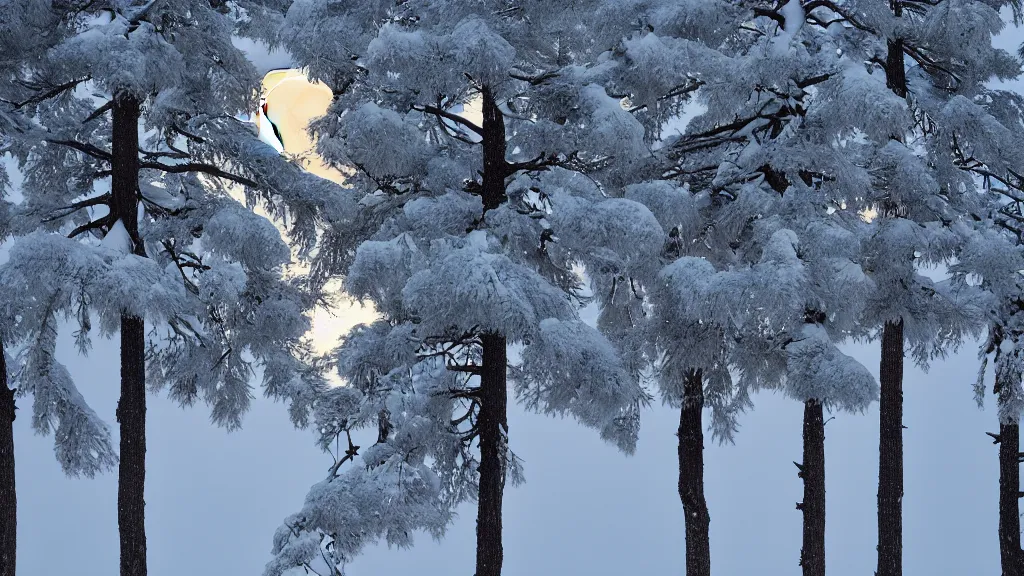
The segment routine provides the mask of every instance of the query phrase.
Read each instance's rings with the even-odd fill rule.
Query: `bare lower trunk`
[[[1019,507],[1020,487],[1020,472],[1019,423],[1002,423],[998,438],[999,446],[999,526],[998,531],[1002,571],[1002,576],[1024,576],[1024,553],[1021,548],[1021,527]]]
[[[117,420],[120,426],[120,456],[118,486],[118,523],[120,538],[120,576],[147,576],[144,491],[145,485],[146,419],[145,354],[145,332],[144,319],[128,315],[121,315],[121,397],[118,403]],[[125,227],[133,241],[135,254],[145,256],[144,246],[138,240],[137,213],[138,165],[138,126],[140,114],[139,100],[129,96],[118,95],[113,108],[112,175],[111,211]]]
[[[490,333],[481,335],[482,349],[482,366],[480,370],[479,410],[477,424],[480,448],[476,570],[475,576],[500,576],[503,562],[502,523],[503,488],[507,469],[507,341],[502,335]],[[506,200],[505,181],[508,171],[504,118],[489,87],[483,86],[482,91],[482,146],[483,158],[481,191],[484,213],[501,205]]]
[[[503,492],[507,462],[507,425],[506,414],[507,394],[506,371],[506,341],[504,337],[489,334],[482,336],[483,364],[480,375],[480,408],[477,422],[480,442],[479,486],[477,532],[476,576],[500,576],[503,562],[502,521],[502,508]]]
[[[875,576],[902,576],[902,508],[903,486],[903,445],[902,432],[903,394],[902,389],[904,350],[903,324],[902,319],[897,322],[887,322],[883,329],[882,354],[880,368],[880,381],[881,387],[880,408],[878,516],[878,562]],[[905,68],[905,42],[899,38],[890,38],[888,42],[885,68],[887,87],[900,98],[907,98],[908,90]],[[889,0],[895,17],[902,17],[903,0]],[[893,215],[900,213],[903,207],[894,205],[885,210]],[[893,139],[902,142],[905,135],[901,133],[892,134]]]
[[[15,475],[15,463],[13,425],[15,418],[15,404],[14,391],[8,387],[7,369],[2,344],[0,344],[0,576],[15,576],[16,562],[16,545],[17,511]]]
[[[678,491],[683,506],[685,518],[686,576],[710,576],[711,571],[709,530],[710,518],[704,492],[703,432],[702,413],[704,401],[702,374],[699,370],[688,373],[684,385],[684,393],[680,415],[678,457],[679,470]]]
[[[902,572],[902,499],[904,491],[903,472],[903,439],[902,435],[903,395],[902,385],[903,379],[904,347],[903,324],[901,320],[897,323],[887,322],[883,330],[880,381],[881,388],[880,403],[879,465],[878,510],[878,559],[877,576],[900,576]]]
[[[803,576],[824,576],[826,563],[825,554],[826,501],[825,488],[824,414],[822,404],[814,399],[805,402],[803,426],[803,462],[800,468],[799,476],[803,479],[804,487],[803,501],[797,506],[803,513],[803,544],[800,563]]]

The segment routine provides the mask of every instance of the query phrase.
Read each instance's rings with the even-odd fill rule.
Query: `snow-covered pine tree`
[[[10,6],[46,33],[31,42],[4,79],[3,94],[31,123],[11,144],[25,174],[21,237],[6,267],[5,278],[24,289],[18,306],[37,311],[24,331],[35,339],[26,351],[24,375],[45,375],[60,315],[76,317],[80,346],[87,348],[91,319],[98,315],[102,335],[121,334],[121,397],[116,415],[121,427],[119,510],[122,576],[146,574],[144,510],[146,380],[186,406],[201,398],[211,406],[213,422],[236,429],[251,399],[249,380],[256,365],[262,368],[265,394],[290,400],[293,420],[302,425],[323,379],[305,360],[308,352],[303,341],[311,299],[298,280],[283,277],[292,253],[273,224],[249,210],[257,203],[285,223],[301,254],[309,254],[320,222],[345,220],[344,197],[336,185],[303,173],[257,140],[250,128],[234,116],[255,108],[258,82],[253,67],[230,42],[235,22],[227,5],[189,0],[155,0],[143,3],[49,2],[18,0]],[[17,21],[4,21],[1,38],[15,38],[26,34]],[[246,207],[227,188],[231,183],[245,186]],[[34,231],[36,222],[73,240]],[[57,292],[51,286],[76,287]]]
[[[966,125],[988,116],[982,111],[986,80],[1016,76],[1020,66],[1009,54],[992,46],[992,36],[1004,26],[997,10],[1008,5],[1019,11],[1018,2],[952,0],[924,3],[895,0],[891,2],[804,3],[803,8],[808,25],[829,28],[850,63],[843,75],[850,81],[859,77],[860,93],[833,94],[837,101],[836,111],[860,109],[867,113],[860,122],[844,113],[853,128],[868,135],[870,154],[861,162],[869,171],[870,192],[857,204],[878,214],[865,248],[864,263],[877,287],[863,325],[878,328],[882,346],[880,416],[878,518],[878,576],[896,576],[902,573],[902,500],[903,494],[902,379],[905,348],[921,366],[961,342],[965,335],[978,331],[979,312],[974,291],[957,291],[949,282],[934,283],[920,271],[921,266],[945,265],[964,246],[963,228],[957,224],[977,218],[979,195],[959,150],[964,137],[978,133]]]
[[[1021,139],[1024,121],[1021,111],[1024,100],[1018,93],[997,89],[981,89],[957,110],[957,121],[949,127],[953,165],[971,175],[965,186],[988,192],[989,204],[973,223],[969,238],[952,269],[957,279],[965,284],[978,284],[990,297],[988,312],[988,334],[980,350],[981,363],[975,388],[978,405],[983,405],[985,393],[985,374],[990,362],[994,365],[994,394],[998,409],[999,433],[988,433],[999,446],[999,510],[998,533],[1002,574],[1016,576],[1024,575],[1024,553],[1021,548],[1020,497],[1020,418],[1024,410],[1022,380],[1024,369],[1020,349],[1024,332],[1021,327],[1024,259],[1024,228],[1021,224],[1024,204],[1024,156]]]
[[[54,360],[51,349],[44,346],[34,358],[36,370],[27,373],[12,361],[7,351],[21,347],[26,339],[49,338],[50,332],[40,331],[34,335],[24,333],[35,314],[17,305],[26,301],[26,295],[13,286],[0,282],[0,323],[3,327],[0,331],[0,511],[0,576],[15,576],[17,547],[17,505],[13,422],[16,415],[16,392],[34,394],[32,417],[33,426],[39,433],[53,433],[55,452],[64,472],[69,475],[91,477],[116,465],[117,457],[107,426],[86,403],[63,366]],[[46,46],[50,22],[45,16],[22,4],[12,3],[4,6],[5,23],[0,28],[0,157],[7,156],[16,142],[16,137],[30,128],[29,119],[20,111],[37,102],[32,97],[27,100],[8,100],[21,94],[12,93],[6,81],[11,80],[26,56]],[[25,221],[9,198],[20,195],[4,165],[0,164],[0,238],[7,242],[14,223]]]
[[[273,560],[265,573],[276,576],[298,565],[333,575],[366,544],[382,538],[391,544],[409,545],[415,529],[441,535],[459,501],[478,500],[476,576],[498,576],[502,565],[502,498],[505,481],[520,479],[519,465],[507,446],[508,346],[521,345],[520,360],[511,372],[516,397],[530,409],[572,415],[627,451],[633,450],[644,393],[606,338],[579,319],[578,309],[586,300],[582,274],[596,279],[606,268],[640,266],[660,242],[660,226],[647,208],[604,193],[647,156],[642,126],[593,79],[601,73],[598,58],[633,24],[617,4],[598,2],[510,5],[504,2],[333,3],[320,0],[303,0],[290,5],[280,35],[299,63],[337,95],[327,115],[313,125],[324,160],[352,174],[349,182],[363,196],[360,228],[324,237],[317,270],[344,277],[346,292],[373,303],[382,320],[349,333],[337,353],[338,368],[347,385],[330,391],[318,412],[325,445],[362,427],[377,428],[377,440],[355,467],[340,468],[359,449],[351,439],[325,480],[312,488],[301,512],[289,518],[275,536]],[[479,119],[465,109],[480,108]]]
[[[10,339],[5,335],[0,335],[0,576],[15,576],[17,544],[17,500],[15,470],[14,435],[14,422],[16,415],[15,387],[11,383],[7,363],[6,343]],[[0,228],[7,231],[10,206],[7,198],[9,182],[4,167],[0,164],[0,210],[3,214],[0,218]],[[7,132],[13,129],[5,114],[0,113],[0,154],[8,139]]]
[[[799,122],[806,114],[817,84],[827,81],[837,56],[817,47],[803,49],[799,38],[803,16],[788,6],[789,25],[780,26],[747,7],[701,3],[652,4],[645,16],[648,29],[625,40],[616,54],[620,65],[610,74],[618,91],[628,95],[657,144],[664,179],[631,186],[626,195],[649,206],[663,226],[662,270],[657,278],[632,278],[642,289],[652,313],[642,321],[641,297],[619,302],[617,319],[607,315],[613,333],[640,336],[641,343],[631,347],[654,361],[664,401],[680,407],[679,488],[686,519],[687,574],[710,574],[709,515],[703,492],[703,407],[712,409],[712,433],[721,440],[733,437],[738,412],[750,405],[749,392],[764,387],[781,387],[806,404],[808,496],[805,503],[805,574],[824,570],[824,501],[823,404],[859,409],[872,399],[872,381],[861,367],[838,352],[823,328],[810,333],[804,321],[823,315],[832,323],[855,317],[854,298],[836,296],[840,284],[857,290],[862,301],[869,286],[856,263],[858,237],[847,231],[851,214],[830,209],[844,190],[822,189],[823,174],[836,171],[837,153],[820,134],[808,135]],[[681,100],[691,94],[705,107],[679,135],[664,135],[677,121]],[[851,377],[808,382],[810,369],[817,361],[842,366]],[[812,147],[807,139],[817,135],[824,145]]]
[[[661,86],[681,88],[654,92],[654,96],[693,92],[708,109],[691,122],[684,133],[662,147],[677,165],[662,176],[682,179],[708,218],[696,244],[674,243],[707,258],[721,271],[758,258],[768,237],[781,227],[795,230],[802,252],[823,251],[806,262],[819,258],[835,291],[835,280],[856,281],[853,301],[869,299],[860,318],[846,295],[837,307],[810,305],[809,312],[825,312],[827,331],[841,338],[859,325],[870,330],[903,318],[906,339],[920,364],[949,348],[977,327],[977,294],[951,282],[933,283],[916,266],[945,263],[963,242],[955,224],[967,218],[975,198],[957,183],[963,171],[949,170],[951,156],[940,135],[929,131],[937,119],[960,104],[954,91],[929,90],[929,108],[916,103],[911,108],[886,85],[884,58],[888,45],[876,21],[893,22],[888,3],[788,2],[746,4],[757,18],[742,17],[736,34],[713,54],[694,42],[661,39],[664,30],[652,16],[651,33],[627,47],[625,62],[649,62]],[[972,39],[952,48],[967,51],[981,38],[986,46],[970,57],[989,59],[962,79],[975,84],[994,75],[1013,75],[1015,64],[990,47],[991,9],[976,3],[938,3],[942,7],[969,12],[984,25],[971,27]],[[904,51],[925,70],[909,69],[922,79],[922,93],[945,67],[934,67],[935,53],[904,44]],[[858,214],[886,207],[894,200],[903,203],[900,211],[864,224]],[[762,366],[741,373],[760,386],[756,379],[781,369],[761,360]],[[804,570],[824,570],[820,536],[814,546],[820,563]],[[927,33],[937,37],[945,28],[931,19]],[[814,410],[806,411],[815,429],[823,433]],[[722,34],[720,27],[710,23],[701,30]],[[868,381],[860,377],[854,389],[867,390]],[[788,326],[776,320],[772,330]]]
[[[0,520],[0,576],[15,576],[16,560],[17,508],[13,423],[15,418],[15,390],[10,387],[5,353],[0,349],[0,505],[3,511]]]

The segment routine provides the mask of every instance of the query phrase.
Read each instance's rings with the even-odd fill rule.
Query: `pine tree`
[[[786,227],[795,233],[803,265],[822,271],[807,291],[780,300],[789,313],[766,324],[773,329],[754,338],[743,337],[736,319],[752,313],[747,305],[717,328],[726,334],[717,349],[701,350],[691,362],[716,361],[728,366],[734,349],[748,349],[737,366],[743,376],[738,389],[723,377],[726,414],[746,405],[746,390],[791,380],[779,360],[780,345],[798,332],[792,306],[798,304],[814,315],[824,313],[830,337],[866,336],[876,327],[893,349],[906,340],[917,362],[924,365],[977,330],[980,310],[977,294],[957,282],[932,282],[916,266],[944,264],[963,247],[962,223],[977,209],[977,198],[964,188],[965,175],[946,145],[953,131],[936,124],[963,122],[963,93],[970,94],[991,75],[1006,77],[1016,73],[1016,64],[991,46],[991,35],[1000,25],[991,8],[978,3],[940,3],[913,38],[917,46],[904,42],[901,50],[917,65],[908,69],[911,100],[893,92],[895,64],[886,64],[887,36],[909,33],[910,27],[893,33],[894,17],[887,3],[803,3],[797,1],[744,4],[739,20],[700,18],[703,33],[718,40],[695,42],[693,32],[681,34],[658,20],[658,10],[651,11],[649,32],[625,44],[621,61],[629,66],[622,89],[648,110],[674,110],[662,103],[681,94],[693,94],[705,106],[680,135],[667,138],[658,148],[671,167],[660,176],[682,180],[685,203],[678,201],[681,227],[669,233],[668,254],[688,254],[708,259],[713,267],[677,280],[687,286],[716,271],[725,274],[760,260],[765,240]],[[938,19],[944,12],[963,19],[973,36],[942,36],[949,28]],[[816,443],[824,437],[817,406],[806,406],[808,438]],[[823,534],[807,525],[816,562],[804,570],[823,570]],[[882,491],[882,518],[895,518],[887,494],[899,484],[895,473]],[[653,134],[669,125],[664,116],[652,115]],[[805,512],[805,518],[823,526],[823,515]],[[654,82],[633,71],[655,69]],[[887,545],[882,562],[891,564],[891,546]],[[697,316],[702,327],[714,325],[707,316]],[[883,370],[883,380],[895,381],[892,371]],[[902,338],[891,329],[885,323],[901,326]],[[813,397],[816,405],[836,398]],[[860,379],[860,391],[868,390],[868,380]],[[932,8],[913,6],[915,14]],[[859,408],[871,397],[862,393]],[[733,417],[718,420],[732,426]],[[729,298],[727,289],[715,298]]]
[[[408,545],[417,528],[441,535],[455,506],[468,498],[478,501],[476,575],[497,576],[502,568],[502,499],[505,482],[521,480],[520,463],[509,450],[508,385],[529,409],[572,416],[627,452],[634,448],[640,406],[647,398],[608,340],[578,318],[578,309],[589,299],[584,284],[588,278],[599,300],[616,275],[625,277],[660,240],[660,226],[647,208],[609,192],[645,155],[641,124],[597,83],[598,58],[630,23],[610,12],[621,7],[594,2],[571,6],[407,2],[391,7],[306,1],[290,5],[280,34],[294,57],[337,95],[327,115],[313,125],[325,161],[352,174],[348,182],[361,197],[360,228],[338,236],[325,235],[317,267],[324,275],[342,275],[347,293],[373,303],[382,320],[349,333],[336,354],[339,372],[349,385],[329,391],[319,426],[325,447],[340,435],[348,444],[324,481],[313,487],[301,512],[289,518],[277,534],[267,574],[277,575],[297,565],[332,574],[366,544],[380,538],[391,544]],[[360,448],[347,436],[363,427],[377,428],[377,440],[353,467],[341,468]],[[518,363],[509,346],[522,345]],[[479,106],[479,120],[463,110]]]
[[[992,47],[992,37],[1004,26],[997,9],[1017,2],[947,1],[926,4],[898,1],[828,7],[828,12],[848,24],[843,50],[867,63],[869,71],[878,69],[890,93],[901,101],[888,125],[888,143],[880,137],[876,140],[879,150],[868,205],[878,212],[877,232],[869,242],[867,255],[878,290],[868,323],[880,327],[881,346],[878,520],[878,576],[902,575],[903,421],[903,363],[907,350],[922,365],[960,343],[964,335],[976,332],[979,320],[970,299],[938,291],[914,269],[921,263],[942,264],[957,253],[965,241],[956,224],[979,216],[968,164],[957,158],[965,133],[964,121],[980,116],[978,96],[986,92],[983,83],[994,77],[1007,78],[1019,74],[1019,65],[1008,53]],[[881,102],[884,96],[875,93],[870,101]]]
[[[0,505],[3,511],[0,521],[0,576],[15,576],[16,557],[17,507],[16,487],[14,474],[15,466],[13,425],[15,418],[15,408],[14,389],[9,387],[9,381],[6,358],[0,355],[0,404]]]
[[[68,390],[69,374],[53,370],[53,348],[60,314],[76,317],[80,349],[87,350],[93,316],[99,318],[102,335],[121,334],[121,395],[116,416],[121,428],[118,517],[121,540],[121,575],[146,574],[144,511],[146,390],[168,388],[173,399],[187,406],[201,398],[211,406],[212,421],[229,429],[238,428],[251,399],[249,379],[259,365],[266,394],[291,401],[292,420],[303,425],[323,383],[303,341],[313,297],[300,282],[283,276],[292,254],[273,224],[249,210],[255,204],[290,225],[288,233],[301,255],[308,252],[324,214],[341,215],[330,199],[337,186],[305,174],[258,141],[249,127],[233,116],[255,107],[257,79],[252,67],[231,43],[234,22],[229,7],[188,0],[157,0],[141,4],[53,3],[24,0],[16,8],[47,26],[46,44],[21,53],[3,87],[6,97],[31,124],[10,146],[25,174],[20,236],[5,267],[4,288],[22,297],[13,306],[31,309],[22,331],[31,339],[19,377],[19,390],[36,395],[37,412],[46,392]],[[226,183],[243,186],[248,206],[243,206]],[[43,427],[53,416],[36,413]],[[14,25],[3,36],[23,34]]]
[[[709,515],[703,492],[703,407],[711,407],[711,430],[721,441],[733,438],[739,412],[749,407],[752,390],[783,387],[806,405],[808,458],[804,465],[809,495],[805,504],[805,574],[824,569],[824,470],[822,406],[843,398],[858,410],[871,400],[871,378],[832,379],[830,374],[815,375],[822,381],[808,382],[809,367],[819,362],[837,366],[838,353],[827,336],[803,334],[806,315],[825,314],[833,322],[856,318],[856,298],[838,297],[836,290],[845,281],[863,300],[867,287],[857,262],[858,250],[837,251],[835,241],[858,243],[858,237],[845,230],[849,216],[831,209],[845,190],[821,190],[826,175],[835,170],[835,154],[822,136],[801,126],[817,86],[827,80],[835,59],[816,47],[804,48],[800,33],[803,16],[788,5],[781,14],[741,6],[684,5],[655,6],[648,14],[648,29],[623,41],[614,85],[635,103],[665,169],[660,175],[680,182],[654,181],[631,187],[628,196],[644,203],[660,218],[665,234],[660,258],[665,267],[657,279],[638,278],[653,312],[642,331],[631,328],[633,322],[622,323],[618,331],[639,333],[655,365],[664,399],[680,407],[679,489],[685,512],[687,574],[710,574]],[[679,135],[662,136],[691,94],[706,107]],[[826,142],[818,149],[807,141],[816,135]],[[644,315],[635,305],[633,317]]]
[[[980,351],[981,363],[975,388],[977,403],[983,405],[985,393],[985,373],[990,362],[994,365],[995,380],[992,391],[998,408],[999,433],[988,433],[998,445],[999,477],[999,511],[998,536],[1003,575],[1024,575],[1024,554],[1021,550],[1019,501],[1020,485],[1020,439],[1019,424],[1022,411],[1022,367],[1019,349],[1021,338],[1020,319],[1022,286],[1019,271],[1024,269],[1024,251],[1021,244],[1022,230],[1019,222],[1024,195],[1018,169],[1024,161],[1019,141],[1023,123],[1018,107],[1024,102],[1019,94],[1001,90],[985,90],[968,110],[974,114],[972,121],[958,124],[955,152],[960,167],[976,176],[973,186],[988,193],[989,209],[979,212],[956,264],[951,267],[956,278],[965,285],[978,284],[989,296],[987,311],[989,329]]]

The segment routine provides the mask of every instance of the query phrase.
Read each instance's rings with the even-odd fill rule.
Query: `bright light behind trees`
[[[280,152],[299,157],[303,167],[312,174],[340,183],[345,176],[336,169],[327,166],[315,151],[315,142],[307,132],[308,123],[326,112],[332,97],[330,89],[321,83],[311,81],[298,69],[281,69],[268,72],[262,80],[263,94],[261,100],[261,109],[257,111],[256,125],[260,139]],[[344,335],[356,324],[373,322],[377,314],[370,303],[363,305],[345,297],[329,309],[318,307],[314,312],[311,333],[318,352],[327,352],[335,346],[340,336]],[[280,141],[276,138],[271,123],[276,126],[280,134]],[[340,282],[337,288],[340,293]]]

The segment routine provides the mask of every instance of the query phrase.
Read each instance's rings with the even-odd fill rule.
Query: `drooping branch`
[[[101,195],[76,202],[68,206],[60,208],[57,213],[42,220],[44,222],[51,222],[65,217],[81,209],[98,205],[105,204],[111,199],[111,193],[106,193]]]
[[[113,108],[114,104],[113,100],[111,100],[99,107],[87,116],[82,122],[83,125],[89,123],[89,122],[98,118]]]
[[[46,142],[64,146],[71,148],[100,160],[106,161],[110,161],[112,157],[111,153],[101,149],[91,144],[73,140],[55,139],[47,139]]]
[[[108,228],[113,225],[116,220],[113,213],[108,213],[108,214],[96,220],[91,221],[76,228],[69,233],[68,238],[74,238],[88,231],[101,229],[105,227]]]
[[[152,169],[159,170],[169,173],[201,173],[224,179],[253,188],[258,188],[259,184],[249,178],[228,172],[213,165],[201,163],[166,164],[158,162],[146,161],[148,162],[140,162],[139,167],[145,169]]]
[[[16,111],[27,106],[41,103],[47,100],[58,96],[65,92],[90,79],[88,76],[83,78],[75,79],[58,85],[42,93],[33,96],[21,102],[16,102],[4,99],[0,100],[11,105]]]
[[[432,114],[459,124],[465,127],[478,135],[483,136],[483,129],[479,126],[471,121],[463,117],[443,109],[436,106],[424,105],[414,105],[412,109],[422,112]]]
[[[516,71],[510,71],[509,76],[514,79],[526,82],[534,86],[540,85],[551,79],[555,78],[560,74],[556,71],[547,71],[533,76]]]
[[[334,478],[337,474],[338,469],[347,461],[354,459],[354,457],[358,455],[359,446],[355,445],[352,440],[350,431],[347,427],[345,431],[348,443],[348,447],[345,452],[345,456],[337,460],[330,468],[328,478]]]

